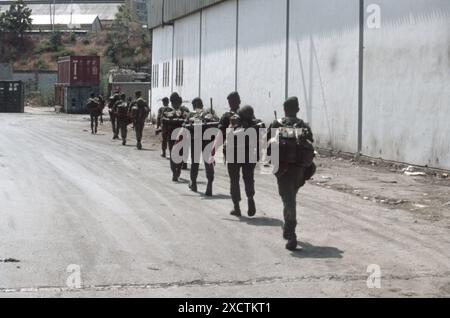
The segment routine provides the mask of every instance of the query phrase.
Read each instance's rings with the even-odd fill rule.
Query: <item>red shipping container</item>
[[[100,56],[69,56],[67,57],[61,57],[58,61],[58,84],[64,84],[74,86],[83,85],[81,86],[92,85],[99,85],[100,81]]]

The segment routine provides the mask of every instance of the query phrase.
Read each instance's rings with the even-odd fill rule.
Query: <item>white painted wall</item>
[[[191,100],[199,96],[199,92],[200,48],[200,13],[197,13],[180,20],[175,21],[175,38],[174,47],[173,74],[172,83],[173,81],[173,90],[179,93],[183,100]],[[182,86],[177,86],[175,82],[175,75],[176,59],[184,59],[184,80]]]
[[[201,96],[206,104],[209,106],[210,98],[213,98],[214,109],[219,113],[223,113],[229,109],[227,101],[227,95],[235,89],[236,38],[236,8],[237,4],[236,0],[224,2],[207,10],[203,11],[202,26],[202,50],[201,83]]]
[[[406,0],[390,1],[381,0],[377,1],[381,8],[381,29],[367,29],[365,35],[365,64],[363,153],[370,156],[383,158],[397,161],[450,169],[450,2],[438,0]]]
[[[325,148],[336,149],[348,152],[357,152],[358,113],[358,57],[359,35],[359,6],[355,0],[327,0],[325,6],[323,1],[309,0],[291,0],[289,66],[289,95],[298,96],[301,103],[301,116],[312,125],[318,146]],[[283,107],[278,107],[280,114]]]
[[[285,75],[286,53],[286,0],[241,0],[239,4],[239,29],[238,52],[238,78],[237,87],[241,94],[243,104],[249,104],[254,106],[257,117],[269,122],[274,120],[273,111],[282,104],[285,96]]]
[[[163,87],[163,64],[167,62],[172,63],[172,46],[173,26],[165,26],[153,30],[153,42],[152,65],[159,64],[159,76],[158,87],[156,88],[153,87],[151,93],[151,99],[152,113],[155,114],[162,105],[161,99],[165,97],[169,97],[172,91],[171,88],[171,84],[167,87]],[[172,81],[170,78],[170,84]]]

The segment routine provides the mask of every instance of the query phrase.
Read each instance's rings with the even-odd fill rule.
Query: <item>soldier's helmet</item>
[[[173,104],[180,104],[182,103],[182,99],[179,95],[179,94],[175,92],[176,93],[173,93],[170,97],[170,102]]]
[[[121,94],[120,97],[123,101],[124,100],[126,99],[126,94]]]
[[[201,98],[196,98],[192,100],[192,104],[194,109],[203,109],[204,105],[203,106],[203,102]]]
[[[297,112],[300,110],[299,105],[299,101],[297,97],[290,97],[285,101],[283,106],[284,106],[285,111],[290,112]]]
[[[238,113],[239,117],[243,120],[246,121],[250,121],[254,119],[254,110],[252,106],[248,105],[241,107]]]
[[[227,98],[230,101],[234,101],[240,103],[241,101],[241,99],[239,93],[235,91],[235,92],[230,93]]]

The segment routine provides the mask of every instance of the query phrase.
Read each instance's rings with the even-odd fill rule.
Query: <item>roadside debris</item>
[[[410,176],[425,176],[427,175],[423,172],[417,171],[416,170],[413,166],[410,166],[402,170],[405,175]]]
[[[16,259],[12,258],[7,258],[5,259],[0,259],[0,263],[19,263],[20,261]]]

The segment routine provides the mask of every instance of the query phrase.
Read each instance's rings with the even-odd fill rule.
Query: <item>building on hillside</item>
[[[74,15],[97,15],[99,18],[104,28],[109,28],[113,21],[120,5],[127,4],[142,25],[146,25],[148,20],[147,5],[147,0],[56,0],[53,6],[53,1],[43,0],[25,0],[25,2],[30,9],[32,9],[34,15],[46,15],[50,16],[50,2],[52,5],[52,9],[54,6],[54,14],[60,16],[73,14]],[[0,12],[7,10],[11,4],[16,1],[10,0],[0,0]]]
[[[102,29],[102,25],[98,16],[94,15],[78,15],[75,14],[71,15],[55,15],[51,22],[50,15],[32,15],[32,29],[36,31],[49,31],[53,30],[66,31],[68,30],[73,31],[85,31],[100,32]]]
[[[153,44],[152,97],[153,110],[161,98],[177,90],[186,101],[199,96],[206,100],[213,98],[217,111],[227,110],[226,95],[235,89],[241,93],[243,102],[255,106],[257,116],[268,122],[272,121],[274,110],[282,113],[282,104],[287,96],[297,95],[301,102],[301,116],[310,122],[315,132],[317,146],[336,150],[425,166],[450,169],[450,71],[449,43],[444,39],[450,39],[450,0],[379,0],[375,1],[345,0],[148,0],[149,16],[148,26],[152,31]]]
[[[125,0],[72,0],[57,0],[54,6],[53,14],[56,16],[68,16],[73,15],[85,16],[87,15],[92,16],[97,15],[104,30],[110,27],[118,10],[119,6],[123,4]],[[29,0],[24,2],[26,2],[28,7],[32,10],[32,14],[40,16],[47,15],[50,22],[50,6],[49,1],[37,0]],[[9,9],[10,5],[15,1],[5,0],[0,0],[0,12],[3,12]]]
[[[127,0],[127,2],[126,2],[130,7],[131,11],[135,14],[135,16],[137,19],[141,24],[146,26],[148,21],[148,19],[147,0]]]

